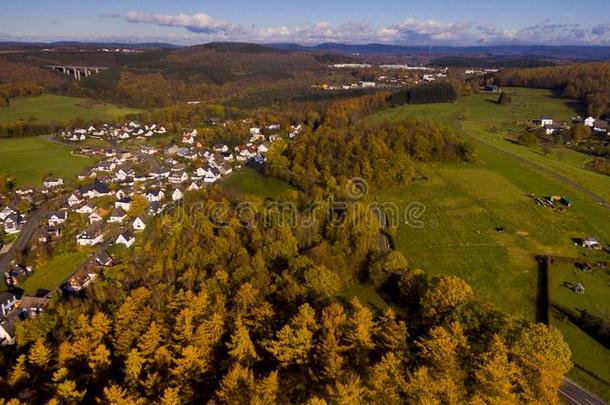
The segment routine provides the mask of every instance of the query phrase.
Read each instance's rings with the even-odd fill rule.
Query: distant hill
[[[256,44],[251,43],[229,42],[216,42],[214,43],[210,43],[203,45],[203,47],[221,52],[249,53],[278,53],[285,52],[285,50],[277,48]]]
[[[27,42],[5,41],[0,41],[0,48],[7,47],[13,48],[20,47],[37,47],[49,49],[55,48],[68,47],[102,48],[115,49],[119,48],[124,49],[172,49],[181,48],[182,46],[173,44],[156,42],[145,43],[103,42],[92,42],[70,41],[61,41],[49,43],[39,42]]]
[[[344,54],[377,55],[394,55],[429,54],[433,57],[444,56],[471,56],[475,55],[484,56],[525,56],[543,58],[575,59],[584,60],[610,60],[610,46],[544,46],[540,45],[524,46],[513,45],[495,46],[452,47],[446,46],[411,46],[380,44],[376,43],[370,44],[359,44],[325,43],[313,46],[306,46],[290,43],[272,43],[266,45],[278,49],[297,51],[322,52],[335,52]]]

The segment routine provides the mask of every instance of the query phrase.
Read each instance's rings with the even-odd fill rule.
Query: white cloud
[[[367,21],[361,21],[349,22],[338,26],[334,26],[328,22],[323,21],[312,25],[302,26],[290,26],[268,27],[259,30],[256,35],[256,40],[264,42],[296,42],[308,44],[326,42],[346,42],[351,43],[367,41],[375,37],[375,31]]]
[[[198,13],[191,15],[183,14],[171,15],[167,15],[144,13],[136,11],[130,11],[125,16],[125,20],[132,23],[146,23],[169,27],[179,27],[184,28],[191,32],[201,34],[243,34],[246,30],[245,28],[236,26],[224,21],[216,19],[204,13]]]
[[[509,44],[526,45],[530,44],[551,45],[605,45],[610,44],[610,25],[601,25],[594,27],[587,27],[575,24],[564,24],[547,21],[517,30],[505,30],[493,25],[469,23],[448,23],[431,20],[421,21],[409,18],[398,24],[379,30],[379,37],[386,41],[417,45],[432,44],[452,45]]]
[[[103,14],[98,17],[105,19],[122,18],[129,23],[148,24],[173,28],[151,35],[148,40],[171,42],[187,45],[215,41],[244,41],[268,43],[275,42],[293,42],[310,45],[325,42],[357,43],[359,44],[377,42],[406,45],[447,45],[451,46],[494,45],[514,44],[519,45],[610,45],[610,24],[587,26],[575,24],[565,24],[548,21],[518,29],[510,30],[493,25],[473,22],[446,22],[434,20],[419,20],[412,17],[406,18],[397,24],[374,27],[366,20],[335,24],[325,21],[300,26],[296,25],[274,25],[262,27],[239,25],[213,17],[204,13],[167,15],[149,13],[138,11],[131,11],[124,15],[110,14]],[[81,40],[101,40],[112,37],[132,42],[142,38],[127,33],[122,36],[118,34],[112,34],[105,38],[77,37],[64,36],[61,38]],[[38,39],[57,40],[58,36],[46,36]],[[33,40],[32,36],[28,37],[24,36],[22,40]]]

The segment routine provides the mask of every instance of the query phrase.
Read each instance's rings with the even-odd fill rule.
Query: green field
[[[610,211],[596,202],[597,198],[610,199],[610,178],[584,169],[588,156],[566,149],[554,150],[546,156],[538,148],[527,148],[510,141],[521,129],[527,120],[539,119],[543,114],[551,114],[555,119],[566,120],[580,113],[578,104],[558,98],[546,90],[507,89],[514,96],[511,106],[501,106],[494,102],[498,95],[479,94],[459,99],[455,104],[414,105],[395,108],[374,115],[372,120],[397,120],[412,117],[434,120],[453,128],[476,143],[479,162],[475,164],[424,164],[419,168],[430,179],[418,181],[406,187],[376,192],[374,196],[378,201],[395,203],[403,213],[410,202],[421,202],[425,207],[421,229],[408,225],[401,218],[395,237],[396,248],[404,253],[412,267],[421,268],[431,274],[455,274],[465,279],[473,286],[479,299],[532,320],[537,319],[538,272],[537,255],[549,255],[580,259],[584,253],[571,242],[573,237],[594,236],[607,245],[610,241]],[[571,373],[575,380],[610,399],[610,352],[569,321],[551,319],[563,332],[573,351],[576,367]],[[564,195],[572,198],[572,207],[563,211],[537,206],[527,196],[528,192],[538,195]],[[597,282],[598,293],[592,291],[590,298],[605,310],[610,312],[610,284]],[[565,290],[559,294],[551,287],[551,300],[566,301]],[[461,115],[466,118],[461,126],[456,118]],[[504,227],[506,231],[498,234],[496,227]]]
[[[62,177],[66,180],[71,180],[77,173],[90,166],[95,162],[94,158],[75,156],[70,153],[71,149],[66,146],[55,144],[48,140],[46,136],[20,138],[0,139],[0,173],[9,175],[15,178],[18,186],[41,186],[44,175],[50,173]]]
[[[288,191],[293,188],[285,182],[275,178],[265,176],[258,171],[252,168],[244,167],[220,182],[220,187],[227,192],[234,193],[251,195],[263,198],[272,198],[276,199],[281,197]]]
[[[86,253],[79,251],[73,251],[59,254],[50,259],[44,266],[38,269],[34,269],[34,271],[25,281],[21,287],[25,290],[25,294],[31,295],[36,294],[38,290],[51,290],[59,286],[62,281],[78,267],[83,260],[87,257]]]
[[[31,121],[35,123],[46,123],[55,122],[60,123],[63,121],[76,119],[89,120],[114,120],[126,115],[131,114],[138,113],[139,110],[128,108],[119,107],[111,104],[96,104],[92,106],[87,105],[84,99],[72,97],[47,94],[37,96],[28,96],[11,98],[9,106],[0,108],[0,124],[8,124],[16,122],[20,120]]]
[[[570,373],[573,378],[580,381],[593,391],[602,394],[605,398],[610,398],[610,351],[592,337],[585,333],[570,320],[579,320],[582,309],[594,315],[610,319],[610,309],[608,305],[608,292],[610,288],[610,273],[608,269],[595,269],[591,272],[584,273],[573,264],[562,262],[551,266],[549,274],[549,286],[552,309],[551,323],[560,329],[570,344],[573,355],[575,366]],[[576,283],[581,283],[585,288],[585,294],[576,294],[570,287]]]

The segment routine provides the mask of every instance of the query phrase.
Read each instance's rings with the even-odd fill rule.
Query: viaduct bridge
[[[83,78],[91,76],[91,75],[107,69],[109,67],[91,66],[78,66],[56,65],[48,65],[47,67],[73,77],[75,79],[80,81]]]

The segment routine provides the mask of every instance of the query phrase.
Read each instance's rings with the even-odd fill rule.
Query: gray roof
[[[4,304],[8,302],[12,301],[15,299],[15,295],[11,293],[7,292],[4,292],[0,293],[0,304]]]

